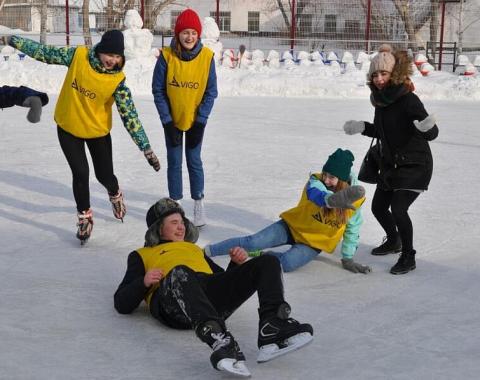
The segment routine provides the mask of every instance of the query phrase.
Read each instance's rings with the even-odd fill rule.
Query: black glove
[[[159,171],[161,167],[160,163],[157,157],[151,148],[149,148],[144,151],[144,155],[148,162],[154,169],[155,171]]]
[[[186,147],[190,149],[191,149],[195,148],[198,144],[202,142],[204,133],[205,125],[205,124],[195,121],[192,125],[192,126],[186,133]]]
[[[164,129],[166,135],[170,145],[174,147],[178,146],[182,143],[183,135],[183,131],[182,131],[175,127],[173,121],[170,122],[163,125]]]

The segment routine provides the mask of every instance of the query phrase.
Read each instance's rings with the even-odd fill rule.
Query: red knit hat
[[[194,10],[190,9],[186,9],[178,16],[176,21],[175,28],[175,35],[178,35],[182,31],[186,29],[195,29],[200,37],[202,30],[202,25],[200,19],[198,15]]]

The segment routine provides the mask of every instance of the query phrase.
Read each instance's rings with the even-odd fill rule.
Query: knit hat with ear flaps
[[[163,221],[166,217],[175,213],[179,213],[183,218],[185,225],[185,236],[184,240],[188,242],[194,243],[198,240],[199,234],[198,230],[189,219],[185,217],[184,209],[175,201],[169,198],[162,198],[149,208],[146,217],[146,221],[148,229],[145,235],[145,246],[152,247],[159,244],[162,240],[159,234],[159,228]]]
[[[380,71],[386,71],[392,73],[395,65],[395,57],[393,54],[393,49],[389,44],[384,44],[380,46],[378,54],[373,57],[370,63],[368,78],[370,79],[375,72]]]
[[[352,166],[353,165],[354,157],[351,151],[338,148],[335,152],[330,155],[327,161],[323,167],[322,172],[326,172],[338,178],[343,181],[347,182],[349,180]]]
[[[175,28],[175,35],[178,35],[182,31],[186,29],[192,29],[196,30],[199,36],[201,35],[202,31],[202,25],[199,17],[197,13],[191,9],[186,9],[178,16],[176,21]]]
[[[103,34],[100,42],[96,45],[95,49],[96,53],[112,54],[116,54],[124,57],[124,37],[123,33],[119,30],[109,30]]]

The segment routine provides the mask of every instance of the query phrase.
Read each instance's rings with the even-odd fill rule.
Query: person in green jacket
[[[54,114],[60,145],[70,167],[73,178],[73,192],[77,208],[77,237],[83,245],[89,238],[93,227],[93,214],[90,203],[89,178],[89,168],[85,148],[85,144],[89,149],[97,179],[107,189],[115,218],[123,221],[126,211],[123,195],[113,170],[112,145],[110,131],[112,127],[112,104],[116,103],[119,114],[126,129],[149,163],[157,172],[160,168],[160,162],[152,150],[147,136],[140,121],[122,70],[125,63],[123,33],[118,30],[111,30],[104,33],[99,43],[92,48],[84,46],[72,47],[57,47],[38,43],[32,40],[13,35],[8,38],[8,44],[41,62],[69,66],[57,103]]]

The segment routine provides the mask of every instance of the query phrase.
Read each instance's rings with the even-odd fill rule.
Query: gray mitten
[[[364,132],[365,128],[365,125],[363,121],[360,121],[350,120],[346,122],[345,123],[343,127],[344,130],[347,135],[351,135]]]
[[[367,274],[371,272],[371,268],[369,266],[363,265],[357,263],[352,259],[348,259],[342,258],[341,260],[343,268],[354,273],[360,273]]]
[[[352,203],[360,199],[365,196],[365,190],[363,186],[359,185],[354,185],[342,190],[341,190],[326,197],[326,201],[327,207],[332,208],[340,208],[356,210]]]
[[[23,107],[29,107],[30,109],[27,114],[27,119],[32,123],[36,123],[40,121],[40,119],[42,111],[42,102],[39,96],[30,96],[26,98],[22,104]]]
[[[426,132],[432,128],[436,123],[436,119],[434,115],[433,114],[428,116],[423,120],[422,121],[414,120],[413,122],[415,126],[418,130],[422,132]]]

